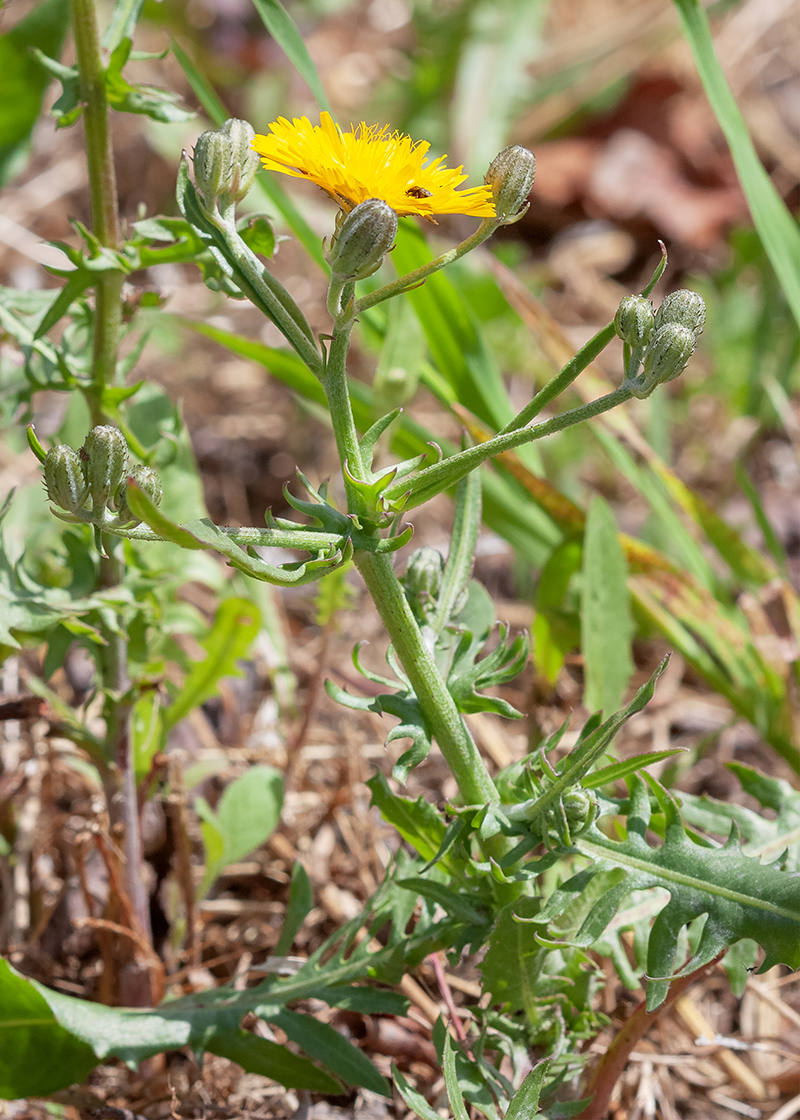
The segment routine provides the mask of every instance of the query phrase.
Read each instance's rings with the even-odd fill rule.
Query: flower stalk
[[[103,776],[111,824],[119,824],[123,830],[124,862],[124,885],[141,933],[149,944],[151,937],[148,898],[141,873],[142,848],[131,729],[133,702],[128,667],[127,637],[121,619],[113,626],[101,624],[104,641],[100,658],[102,684],[105,695],[104,714],[106,725],[105,756],[108,773]],[[93,232],[102,246],[118,251],[121,243],[117,187],[109,127],[108,106],[94,0],[71,0],[72,23],[81,95],[84,106],[84,128],[89,177]],[[102,425],[106,419],[104,401],[106,388],[115,385],[122,318],[122,271],[106,270],[97,273],[93,322],[92,381],[85,393],[93,425]],[[103,535],[97,583],[101,589],[119,586],[125,577],[121,541]],[[153,1003],[149,976],[131,960],[121,970],[120,983],[127,1001],[142,1006]]]

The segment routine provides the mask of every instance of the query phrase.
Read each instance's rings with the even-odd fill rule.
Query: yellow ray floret
[[[430,145],[384,127],[362,124],[356,129],[344,132],[327,112],[322,112],[320,125],[314,125],[305,117],[288,120],[282,117],[272,124],[268,135],[256,135],[252,145],[266,168],[309,180],[324,189],[347,213],[356,205],[371,198],[381,199],[400,215],[414,215],[431,218],[438,214],[462,214],[483,217],[495,216],[491,189],[485,186],[456,190],[467,178],[460,167],[453,169],[444,166],[445,156],[425,163]]]

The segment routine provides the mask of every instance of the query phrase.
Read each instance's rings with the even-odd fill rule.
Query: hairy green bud
[[[116,493],[127,471],[128,465],[128,451],[126,442],[119,429],[110,425],[101,425],[92,429],[86,438],[81,452],[93,505],[93,512],[98,515],[107,504],[110,497]]]
[[[328,258],[333,276],[336,280],[349,282],[366,278],[371,275],[380,267],[385,255],[393,245],[397,232],[397,213],[381,199],[368,199],[355,207],[340,221],[329,248]]]
[[[693,331],[687,327],[676,323],[667,323],[656,330],[645,353],[642,373],[632,386],[633,395],[641,399],[648,396],[657,385],[670,381],[679,376],[685,368],[695,349],[696,337]]]
[[[654,323],[654,311],[651,303],[646,297],[634,295],[623,297],[616,314],[614,324],[617,335],[629,346],[634,350],[641,350],[646,346],[652,335]]]
[[[223,130],[209,130],[199,136],[194,149],[194,167],[196,184],[202,196],[207,209],[213,208],[221,196],[226,194],[232,189],[234,180],[234,145],[230,137]]]
[[[79,455],[68,445],[57,445],[48,451],[44,461],[44,478],[48,497],[54,504],[71,513],[78,513],[84,507],[88,494],[88,486]]]
[[[705,324],[706,314],[704,299],[697,293],[690,290],[682,289],[668,295],[662,302],[655,316],[655,330],[672,323],[677,324],[690,329],[697,339]]]
[[[229,139],[232,150],[232,170],[231,183],[226,193],[230,202],[236,203],[246,196],[252,186],[261,163],[256,152],[252,150],[252,143],[255,136],[255,131],[248,121],[232,118],[224,123],[221,130]]]
[[[599,810],[597,798],[592,791],[577,790],[565,791],[562,797],[563,812],[572,837],[579,835],[589,827],[597,817]]]
[[[163,492],[161,481],[156,471],[147,466],[138,464],[133,466],[121,483],[115,495],[115,504],[119,521],[123,525],[140,525],[140,519],[133,514],[127,502],[127,493],[128,481],[132,479],[143,493],[158,507],[161,503]]]
[[[444,559],[438,551],[429,547],[424,547],[415,551],[409,559],[403,582],[405,592],[413,613],[420,623],[424,623],[437,604],[441,586],[444,568]]]
[[[485,177],[485,182],[492,190],[496,214],[497,218],[507,224],[514,222],[524,214],[528,207],[528,197],[534,182],[536,162],[534,154],[527,149],[518,145],[513,145],[500,152],[491,163]]]

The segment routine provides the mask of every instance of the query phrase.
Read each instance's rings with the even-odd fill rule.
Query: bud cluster
[[[629,296],[621,301],[615,320],[616,333],[630,349],[630,359],[627,382],[634,396],[641,399],[649,396],[656,386],[672,380],[680,375],[694,352],[697,341],[705,322],[705,303],[698,293],[688,290],[679,290],[666,297],[655,313],[649,300],[641,296]]]
[[[249,192],[259,168],[259,158],[252,148],[255,131],[247,121],[230,119],[218,130],[205,131],[198,139],[194,149],[194,167],[196,184],[207,210],[225,210],[239,201]]]
[[[130,466],[127,444],[119,429],[111,425],[100,425],[91,430],[78,453],[67,445],[57,445],[48,451],[44,461],[44,482],[49,499],[69,515],[68,520],[90,523],[105,529],[136,527],[141,522],[131,511],[127,501],[127,487],[131,479],[157,505],[161,502],[162,486],[157,474],[152,468],[142,465]]]

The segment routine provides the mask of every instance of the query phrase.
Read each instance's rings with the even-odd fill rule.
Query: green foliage
[[[98,1061],[93,1049],[59,1022],[47,1001],[31,982],[14,972],[5,961],[0,960],[0,1029],[2,1041],[0,1048],[0,1099],[11,1099],[31,1095],[46,1095],[74,1082],[83,1080]],[[41,1062],[42,1053],[47,1053],[47,1063]]]
[[[252,767],[225,788],[215,813],[202,796],[195,801],[195,808],[200,818],[206,858],[205,874],[198,890],[198,898],[204,897],[217,877],[227,866],[240,860],[261,845],[274,830],[279,820],[283,802],[283,781],[281,773],[266,764]]]
[[[696,66],[710,103],[730,148],[741,184],[748,201],[754,223],[796,319],[800,326],[800,234],[792,217],[779,196],[755,150],[745,124],[715,53],[706,14],[698,0],[675,0],[682,30],[692,50]]]
[[[612,743],[619,729],[650,700],[663,667],[621,708],[633,670],[631,604],[795,765],[788,683],[756,646],[735,601],[740,588],[757,593],[786,567],[773,533],[774,561],[762,557],[645,445],[639,462],[617,437],[629,419],[599,437],[616,466],[648,502],[670,557],[621,535],[601,498],[585,513],[541,477],[543,457],[526,440],[530,423],[608,344],[615,326],[603,327],[516,416],[491,338],[491,315],[520,328],[493,277],[442,264],[479,244],[470,238],[444,258],[433,258],[417,228],[403,220],[391,258],[400,279],[334,288],[332,335],[318,336],[270,268],[279,238],[265,215],[236,220],[233,201],[196,187],[186,158],[177,177],[178,217],[141,217],[122,246],[77,223],[57,293],[0,291],[0,327],[23,355],[19,368],[0,354],[0,417],[11,426],[43,390],[67,392],[73,403],[49,453],[32,431],[29,446],[46,467],[49,496],[66,526],[54,527],[41,495],[24,492],[1,511],[8,544],[0,556],[0,649],[42,646],[45,679],[31,678],[30,688],[50,704],[53,731],[80,746],[82,771],[97,790],[113,790],[120,753],[115,728],[130,726],[134,780],[121,784],[130,817],[171,730],[237,672],[260,627],[259,609],[227,588],[208,550],[257,581],[288,587],[318,581],[317,622],[327,627],[350,599],[350,560],[359,568],[389,631],[388,678],[352,659],[378,695],[352,696],[328,682],[328,693],[351,708],[396,717],[386,740],[411,739],[392,773],[402,783],[437,742],[459,788],[450,806],[398,796],[380,770],[368,781],[373,804],[402,840],[380,886],[360,914],[318,947],[296,973],[241,991],[226,986],[141,1011],[88,1004],[25,979],[0,962],[0,1096],[47,1094],[82,1078],[110,1055],[132,1064],[168,1049],[208,1050],[289,1087],[332,1095],[354,1085],[388,1096],[391,1088],[359,1048],[303,1007],[308,999],[364,1014],[404,1014],[408,1001],[391,989],[432,953],[480,953],[485,1000],[472,1009],[478,1026],[462,1049],[441,1020],[432,1031],[454,1119],[522,1120],[580,1112],[583,1103],[553,1104],[564,1080],[582,1076],[587,1046],[603,1022],[594,1009],[605,955],[631,989],[646,977],[648,1008],[660,1006],[672,981],[724,954],[735,986],[763,949],[762,971],[777,963],[800,968],[799,800],[790,785],[734,763],[731,767],[761,810],[672,793],[642,773],[674,749],[616,759]],[[107,318],[123,278],[161,264],[195,264],[210,290],[249,301],[283,332],[289,348],[270,347],[208,323],[181,324],[271,371],[332,426],[341,460],[344,506],[300,475],[307,497],[285,496],[301,522],[267,515],[265,528],[223,529],[207,518],[189,441],[177,411],[156,388],[129,381],[147,337],[137,312],[128,308],[122,329]],[[491,780],[461,715],[481,712],[520,717],[502,691],[528,664],[528,638],[497,624],[491,597],[472,576],[481,517],[541,573],[535,597],[534,662],[541,676],[554,683],[568,653],[581,644],[586,672],[586,704],[596,709],[566,752],[563,729]],[[417,6],[415,22],[430,31],[430,57],[419,54],[413,66],[414,113],[438,118],[454,91],[457,116],[470,110],[464,75],[477,57],[492,65],[498,80],[472,131],[473,158],[483,159],[515,104],[545,9],[540,0],[517,0],[502,12],[483,0],[452,6]],[[58,62],[66,6],[47,0],[0,41],[12,95],[0,117],[0,174],[18,157],[37,115],[48,70],[63,83],[53,112],[62,128],[82,114],[81,73]],[[229,782],[215,807],[196,799],[205,853],[202,899],[221,872],[262,844],[279,824],[283,777],[261,764]],[[722,89],[694,0],[677,0],[704,79],[725,125],[768,252],[794,307],[788,233]],[[142,0],[117,0],[96,72],[110,107],[171,123],[189,116],[172,94],[125,78]],[[412,536],[400,515],[451,487],[456,493],[448,558],[427,548],[414,553],[400,582],[389,561]],[[71,707],[48,681],[75,641],[91,653],[107,728],[97,733],[90,704]],[[299,31],[278,0],[254,0],[258,15],[323,107],[324,89]],[[419,383],[467,425],[475,446],[452,445],[400,411]],[[286,956],[313,906],[311,882],[297,862],[275,955]],[[375,384],[347,380],[345,359],[355,318],[378,353]],[[318,264],[321,244],[286,193],[262,175],[262,190]],[[175,43],[174,53],[206,113],[221,128],[226,110],[185,49]],[[176,595],[182,581],[201,578],[222,600],[210,625]],[[677,366],[653,349],[642,396],[684,362],[695,338],[677,337]],[[434,1120],[433,1106],[395,1069],[395,1085],[410,1111]],[[241,1026],[250,1014],[282,1031],[291,1045],[281,1045]],[[118,449],[113,472],[92,453],[99,429]],[[277,565],[259,554],[264,545],[302,551],[308,558]],[[91,343],[104,329],[116,334],[105,372]],[[190,662],[175,638],[192,633],[206,657]],[[590,415],[580,409],[558,414],[537,436]],[[628,348],[621,400],[638,368]],[[764,407],[748,371],[748,408]],[[634,932],[634,962],[623,949],[621,931]],[[745,486],[761,524],[768,527],[754,488]],[[550,1058],[526,1073],[532,1048]],[[494,469],[480,478],[476,466],[492,452]],[[771,400],[789,376],[776,366]],[[665,258],[636,306],[647,302]],[[46,1051],[53,1058],[42,1068],[30,1056]],[[698,324],[702,299],[688,299]],[[151,316],[165,314],[150,292]]]
[[[0,37],[0,186],[20,171],[27,149],[27,141],[39,114],[43,96],[50,78],[31,52],[33,47],[54,55],[60,54],[69,24],[69,0],[42,0],[9,31]]]
[[[586,704],[590,709],[599,708],[609,712],[619,707],[633,671],[631,644],[633,633],[625,558],[619,544],[615,520],[607,504],[600,497],[594,497],[588,513],[583,552],[581,628],[582,651],[584,659]]]

